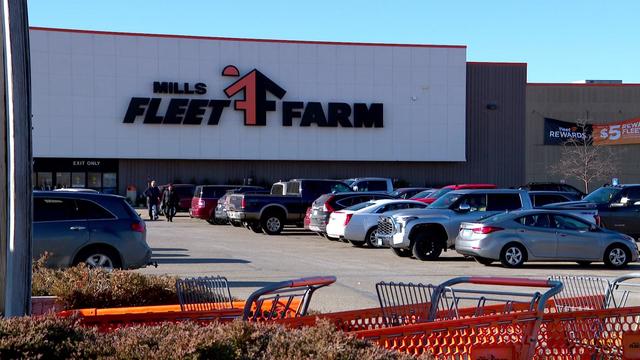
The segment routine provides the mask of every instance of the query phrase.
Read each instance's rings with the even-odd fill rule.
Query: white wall
[[[32,74],[34,157],[73,157],[171,159],[248,159],[414,161],[465,161],[465,113],[466,49],[462,47],[375,46],[242,41],[80,33],[32,29],[30,33]],[[296,119],[292,127],[282,127],[281,101],[277,101],[277,111],[269,113],[266,127],[244,127],[242,112],[233,110],[233,103],[224,111],[218,126],[201,125],[197,126],[143,124],[141,117],[133,124],[122,124],[131,96],[162,97],[164,107],[171,97],[227,99],[222,90],[237,79],[220,76],[223,67],[230,64],[237,65],[242,76],[255,67],[286,90],[284,101],[320,101],[326,107],[327,102],[380,102],[384,104],[384,128],[339,128],[299,127]],[[207,84],[207,95],[160,95],[151,93],[153,81],[202,82]],[[242,99],[242,95],[237,95],[230,100]]]

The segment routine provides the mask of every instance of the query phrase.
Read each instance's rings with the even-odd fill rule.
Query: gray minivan
[[[91,266],[109,269],[118,268],[129,269],[149,266],[152,252],[146,241],[146,230],[145,223],[123,197],[96,193],[36,191],[33,194],[33,257],[38,258],[45,252],[50,253],[46,265],[54,267],[67,267],[83,262]]]

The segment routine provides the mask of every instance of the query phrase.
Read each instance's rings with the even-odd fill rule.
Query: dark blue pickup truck
[[[314,179],[295,179],[287,182],[286,195],[256,194],[234,194],[230,196],[229,207],[227,214],[231,221],[241,222],[255,232],[263,232],[269,235],[279,234],[286,224],[302,226],[306,211],[319,196],[329,193],[353,191],[344,182],[336,180]]]
[[[600,217],[602,226],[608,229],[623,233],[632,237],[637,240],[640,238],[640,184],[626,184],[624,185],[610,185],[604,186],[596,190],[585,197],[580,201],[565,202],[552,204],[542,207],[545,208],[550,207],[562,209],[564,207],[581,208],[596,208]]]

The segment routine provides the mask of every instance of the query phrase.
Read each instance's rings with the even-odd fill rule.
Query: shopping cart
[[[560,349],[565,353],[579,350],[584,353],[595,354],[600,357],[617,358],[623,354],[622,331],[628,334],[637,330],[637,326],[640,322],[640,318],[636,315],[626,318],[621,316],[619,309],[632,309],[640,304],[640,273],[631,273],[611,280],[597,277],[565,276],[555,276],[551,279],[565,283],[565,289],[554,297],[554,312],[571,315],[584,314],[576,319],[566,316],[544,325],[542,342],[551,343],[556,350]],[[611,317],[599,316],[604,313],[612,315]],[[597,312],[608,308],[609,312]]]
[[[153,325],[165,322],[192,321],[201,322],[219,321],[224,322],[239,319],[256,322],[305,316],[314,292],[335,282],[336,278],[332,276],[310,277],[280,282],[261,288],[252,293],[246,301],[234,301],[231,296],[226,279],[221,277],[179,280],[176,285],[180,304],[172,305],[95,309],[86,309],[63,311],[57,314],[62,317],[77,317],[82,324],[90,326],[96,326],[104,331],[137,324]]]

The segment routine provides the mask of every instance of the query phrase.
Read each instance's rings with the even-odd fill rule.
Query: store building
[[[562,153],[561,141],[548,145],[549,129],[545,130],[545,119],[552,119],[572,123],[586,123],[594,126],[592,137],[596,143],[604,136],[620,131],[618,142],[612,141],[602,146],[609,146],[618,167],[619,171],[611,176],[619,179],[620,183],[640,183],[640,84],[603,83],[561,84],[532,83],[527,85],[526,138],[526,176],[528,181],[543,181],[566,182],[581,189],[585,186],[574,178],[568,178],[550,171],[560,158]],[[591,187],[597,187],[604,183],[611,182],[611,178],[595,180]],[[571,134],[571,129],[561,129],[553,134],[561,136]],[[601,125],[599,132],[596,128]],[[608,131],[611,127],[614,132]]]
[[[392,177],[415,185],[473,182],[490,182],[505,186],[519,184],[526,180],[525,152],[526,64],[467,63],[465,46],[339,43],[238,39],[118,33],[54,29],[32,28],[30,34],[32,72],[34,183],[38,188],[85,187],[123,194],[130,184],[142,189],[150,178],[162,183],[175,182],[204,183],[239,183],[251,178],[255,184],[289,178],[338,178],[370,176]]]

